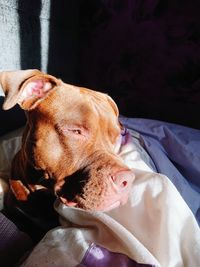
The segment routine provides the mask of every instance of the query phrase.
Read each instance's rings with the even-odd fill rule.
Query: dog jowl
[[[76,207],[88,210],[108,210],[126,202],[134,177],[134,173],[125,165],[120,157],[114,153],[114,148],[121,131],[121,127],[118,118],[118,109],[112,98],[105,94],[96,91],[67,84],[53,76],[44,73],[38,70],[26,70],[22,71],[0,72],[0,83],[5,93],[5,99],[3,107],[6,110],[12,108],[17,104],[26,111],[27,121],[23,135],[21,148],[14,158],[12,164],[10,183],[11,188],[17,200],[25,202],[33,195],[37,195],[38,191],[43,192],[47,191],[60,198],[63,203],[71,207]]]

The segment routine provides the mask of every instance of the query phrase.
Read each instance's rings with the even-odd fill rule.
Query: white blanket
[[[180,267],[196,267],[200,266],[200,229],[191,211],[175,187],[166,176],[153,172],[152,163],[146,152],[142,148],[137,139],[137,133],[132,132],[134,139],[127,135],[116,148],[117,152],[121,155],[127,165],[135,170],[136,176],[128,202],[124,205],[116,208],[108,212],[88,212],[80,209],[67,207],[58,201],[55,204],[55,208],[60,215],[61,226],[49,231],[34,249],[27,259],[21,266],[26,267],[40,266],[45,267],[56,266],[60,267],[64,266],[71,267],[79,266],[96,267],[102,266],[105,267],[140,266],[140,264],[147,264],[147,266]]]

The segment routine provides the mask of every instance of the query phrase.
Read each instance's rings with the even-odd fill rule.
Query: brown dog
[[[4,72],[0,73],[0,83],[5,93],[4,109],[9,109],[18,103],[27,112],[27,124],[23,136],[21,149],[14,158],[12,165],[10,184],[13,192],[18,200],[25,202],[34,194],[39,190],[45,191],[47,190],[60,197],[63,203],[69,206],[73,206],[89,210],[108,210],[126,202],[131,185],[134,178],[133,173],[114,152],[115,145],[120,134],[121,128],[118,118],[118,109],[115,103],[108,95],[84,88],[80,88],[75,86],[64,83],[60,80],[50,75],[43,73],[38,70],[24,70],[26,71]]]

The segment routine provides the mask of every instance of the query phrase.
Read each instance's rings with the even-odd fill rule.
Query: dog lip
[[[59,197],[62,203],[66,205],[67,206],[72,207],[76,207],[77,205],[77,203],[73,201],[70,201],[63,197]]]

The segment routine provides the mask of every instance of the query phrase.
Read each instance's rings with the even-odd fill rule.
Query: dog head
[[[23,136],[21,149],[14,159],[12,177],[16,176],[21,179],[26,186],[30,188],[38,183],[37,173],[42,172],[46,180],[51,180],[53,184],[53,190],[66,205],[79,207],[84,209],[93,210],[107,210],[126,202],[131,185],[134,178],[134,174],[123,162],[121,158],[114,153],[114,148],[121,131],[121,127],[118,118],[118,109],[112,98],[103,93],[67,84],[58,79],[53,76],[43,73],[38,70],[24,70],[26,71],[5,72],[0,73],[0,82],[5,94],[4,109],[9,109],[18,104],[26,111],[27,117],[27,124]],[[29,177],[30,169],[35,169],[35,176]]]

